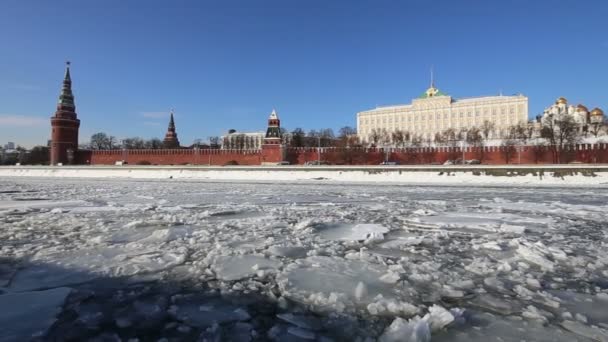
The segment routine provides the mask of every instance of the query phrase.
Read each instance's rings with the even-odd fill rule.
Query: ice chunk
[[[33,335],[39,336],[43,335],[50,326],[54,323],[56,315],[60,312],[60,308],[64,303],[71,290],[70,288],[62,287],[43,291],[12,293],[0,295],[0,341],[23,341],[30,340]]]
[[[213,262],[212,269],[216,274],[217,278],[226,281],[232,281],[250,277],[262,270],[266,272],[274,272],[281,264],[281,262],[258,255],[241,255],[239,256],[217,256]]]
[[[451,312],[442,307],[435,304],[429,308],[429,313],[423,317],[428,323],[432,331],[436,331],[441,329],[453,322],[455,318]]]
[[[364,282],[359,281],[355,289],[355,298],[359,301],[367,296],[367,288]]]
[[[323,308],[357,308],[365,310],[368,304],[373,302],[376,296],[381,295],[386,299],[401,301],[407,301],[406,294],[401,284],[387,284],[379,279],[389,271],[387,267],[360,260],[347,260],[337,257],[313,256],[305,259],[301,259],[287,266],[283,272],[277,275],[277,281],[284,296],[296,301],[309,304]],[[364,287],[368,291],[363,291]]]
[[[427,321],[416,317],[407,321],[397,316],[393,321],[389,327],[382,334],[379,339],[380,342],[401,342],[405,341],[410,342],[429,342],[431,339],[431,332]]]
[[[592,327],[576,321],[564,320],[560,324],[563,328],[576,334],[593,340],[598,341],[604,342],[608,341],[608,331],[596,327]]]
[[[204,300],[204,304],[207,308],[201,311],[201,303],[199,299],[193,299],[185,298],[179,301],[169,313],[177,319],[190,325],[202,328],[213,326],[214,323],[221,324],[231,322],[248,321],[251,317],[247,311],[240,307],[216,298]]]
[[[267,250],[271,255],[280,257],[293,258],[295,259],[305,257],[308,250],[307,248],[295,246],[272,246]]]
[[[281,314],[277,314],[278,318],[295,326],[300,328],[314,331],[318,331],[321,327],[321,321],[315,317],[310,315],[306,315],[289,313],[283,313]]]
[[[375,224],[327,224],[329,225],[324,225],[318,228],[321,237],[327,240],[350,241],[361,241],[369,239],[379,240],[381,236],[389,231],[389,229],[381,225]]]
[[[287,330],[288,333],[294,336],[307,340],[314,340],[315,338],[315,333],[311,331],[297,327],[289,327]]]
[[[549,271],[554,271],[554,263],[546,258],[541,251],[535,248],[520,244],[517,249],[517,253],[524,259],[529,262],[537,265],[541,267],[541,269]]]

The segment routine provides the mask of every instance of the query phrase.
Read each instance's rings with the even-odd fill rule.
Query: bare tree
[[[357,133],[356,129],[353,128],[349,126],[345,126],[339,129],[339,138],[341,138],[352,135],[356,135]]]
[[[297,128],[292,131],[292,138],[290,144],[290,146],[295,147],[303,147],[304,145],[304,140],[305,134],[302,128]]]
[[[564,152],[566,145],[573,144],[577,142],[579,138],[577,130],[578,127],[571,115],[565,115],[560,117],[547,120],[541,130],[541,136],[549,141],[550,147],[552,151],[555,163],[559,163],[563,162]]]
[[[369,139],[370,137],[372,144],[374,147],[377,146],[381,138],[381,130],[374,128],[373,128],[370,133]]]
[[[391,142],[391,135],[386,129],[382,128],[381,130],[380,128],[380,144],[385,146],[390,144]]]
[[[414,147],[418,147],[422,145],[423,139],[422,135],[420,134],[412,134],[411,141],[411,145]]]
[[[404,147],[405,141],[406,135],[405,137],[405,132],[401,130],[397,130],[391,133],[391,139],[393,143],[396,147]]]
[[[143,149],[146,147],[143,139],[138,137],[133,137],[135,138],[126,138],[122,140],[122,148],[127,149]]]
[[[116,138],[112,136],[108,136],[106,133],[101,132],[92,134],[90,144],[91,149],[98,150],[107,150],[112,149],[116,147]]]
[[[325,128],[327,129],[323,129],[320,131],[321,145],[323,147],[328,147],[332,146],[335,139],[334,131],[330,128]]]
[[[480,127],[480,130],[483,135],[483,138],[487,141],[489,140],[490,136],[490,134],[494,131],[495,127],[495,125],[493,122],[486,120],[485,120]]]
[[[513,139],[508,138],[503,140],[501,144],[501,150],[503,155],[505,159],[505,164],[509,164],[512,158],[517,152],[516,148],[517,142],[517,141]]]

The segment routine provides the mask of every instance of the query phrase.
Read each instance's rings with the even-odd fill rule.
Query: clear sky
[[[46,143],[50,132],[49,117],[53,114],[60,90],[66,58],[72,62],[73,89],[81,125],[80,141],[87,141],[92,133],[103,131],[120,138],[130,136],[162,138],[167,128],[169,108],[175,108],[177,132],[183,145],[196,139],[221,134],[231,128],[248,131],[264,130],[269,112],[275,106],[286,129],[355,126],[356,112],[380,105],[408,103],[429,87],[429,68],[434,67],[437,88],[455,97],[523,93],[529,97],[531,117],[539,113],[561,95],[571,102],[608,110],[608,1],[604,0],[502,0],[367,1],[349,0],[244,0],[240,1],[72,0],[2,0],[0,10],[0,144],[12,141],[27,146]]]

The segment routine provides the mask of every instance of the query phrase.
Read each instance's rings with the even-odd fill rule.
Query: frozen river
[[[354,341],[368,338],[393,341],[608,341],[608,190],[551,188],[431,187],[391,185],[235,183],[225,182],[46,179],[4,178],[0,182],[0,341],[37,339],[160,340],[287,340]]]

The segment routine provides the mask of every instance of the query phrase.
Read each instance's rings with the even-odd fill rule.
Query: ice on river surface
[[[138,338],[142,340],[307,340],[345,340],[366,339],[430,341],[603,341],[608,340],[608,234],[606,227],[608,191],[570,188],[421,187],[401,185],[303,184],[167,181],[0,179],[0,305],[17,299],[40,306],[24,306],[0,314],[3,325],[20,317],[38,322],[25,327],[15,323],[11,331],[20,336],[35,334],[48,339],[107,340]]]

